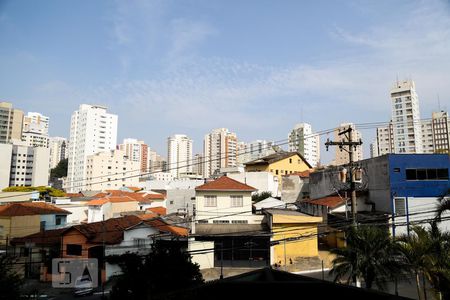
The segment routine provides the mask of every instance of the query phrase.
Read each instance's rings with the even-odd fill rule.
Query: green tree
[[[198,264],[192,263],[190,254],[180,249],[179,245],[174,244],[170,245],[154,242],[150,253],[144,257],[130,253],[119,256],[108,257],[108,262],[119,264],[123,273],[117,277],[111,292],[111,299],[147,299],[156,295],[160,295],[178,289],[188,288],[203,283],[203,278],[199,268]]]
[[[4,192],[30,192],[38,191],[40,195],[40,199],[44,199],[50,196],[55,197],[62,197],[66,195],[63,191],[50,187],[42,186],[34,187],[16,186],[18,187],[12,186],[14,187],[9,187],[2,190]]]
[[[0,258],[0,299],[7,299],[9,300],[20,299],[20,289],[23,282],[19,275],[13,270],[14,261],[9,257],[2,255]]]
[[[270,197],[272,197],[272,193],[268,191],[264,191],[260,193],[254,193],[252,196],[252,200],[255,204],[256,203],[260,201],[264,200]]]
[[[429,281],[435,294],[440,298],[446,299],[450,299],[450,234],[442,232],[438,227],[437,222],[432,222],[429,230],[423,227],[417,226],[412,227],[410,234],[400,237],[397,241],[406,263],[408,271],[415,276],[418,295],[419,299],[422,299],[423,292],[423,284],[420,283],[420,276]]]
[[[387,230],[373,226],[360,226],[358,227],[351,227],[346,233],[346,247],[341,249],[333,249],[332,251],[336,256],[332,263],[332,268],[330,272],[334,277],[334,281],[339,281],[344,280],[348,284],[356,281],[363,280],[367,289],[372,287],[374,283],[381,289],[385,288],[387,279],[394,279],[394,276],[400,276],[402,268],[401,263],[396,246],[391,239]]]
[[[68,165],[68,159],[62,159],[55,168],[51,169],[50,176],[50,178],[58,178],[67,177]]]

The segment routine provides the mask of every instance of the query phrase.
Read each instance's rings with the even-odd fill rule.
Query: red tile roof
[[[318,205],[325,206],[333,208],[338,206],[344,203],[345,202],[341,197],[337,196],[326,196],[328,197],[318,198],[320,199],[308,200],[304,202]]]
[[[157,214],[158,215],[163,216],[167,214],[167,211],[165,207],[155,207],[151,208],[148,208],[145,210],[150,211]]]
[[[65,193],[65,196],[71,198],[85,197],[84,196],[81,192],[77,193]]]
[[[296,172],[295,172],[291,174],[283,175],[286,176],[298,176],[302,178],[309,178],[311,172],[312,174],[313,170],[304,170],[306,171]]]
[[[129,188],[127,189],[131,190],[135,192],[142,190],[142,188],[137,187],[133,187],[132,186],[128,187],[125,188]]]
[[[247,191],[252,192],[258,190],[255,188],[250,186],[230,178],[226,176],[223,176],[211,182],[209,182],[195,188],[196,191]]]
[[[0,207],[0,216],[17,216],[36,215],[59,214],[71,214],[71,212],[65,210],[53,205],[42,202],[22,202],[20,203],[13,203],[1,206]]]

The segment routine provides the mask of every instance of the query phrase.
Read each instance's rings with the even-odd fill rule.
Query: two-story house
[[[67,216],[70,212],[47,203],[43,202],[20,202],[0,206],[0,244],[5,244],[9,240],[16,237],[20,237],[35,233],[44,230],[57,229],[66,226]]]

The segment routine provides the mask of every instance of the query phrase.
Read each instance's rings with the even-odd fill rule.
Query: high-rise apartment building
[[[141,173],[147,173],[149,168],[148,163],[148,145],[146,145],[144,141],[130,138],[126,138],[128,139],[124,139],[122,144],[118,145],[118,149],[124,151],[129,158],[131,160],[139,163],[140,167]]]
[[[23,118],[23,124],[22,139],[28,146],[37,147],[49,147],[49,136],[48,132],[49,128],[49,119],[48,117],[36,112],[30,112],[25,116]]]
[[[50,152],[50,168],[52,169],[56,167],[60,161],[67,158],[67,154],[68,146],[67,139],[62,137],[51,137],[50,140],[49,144]]]
[[[348,132],[347,134],[339,135],[339,133],[351,127],[352,127],[351,135],[352,141],[358,141],[362,139],[361,133],[357,129],[356,131],[356,126],[352,123],[343,123],[334,133],[334,140],[337,141],[345,141],[343,142],[349,141],[348,136]],[[348,146],[344,146],[345,150],[341,150],[339,147],[335,147],[335,158],[332,164],[335,165],[339,165],[348,164],[350,160],[349,159],[349,154],[346,150],[348,150]],[[353,161],[358,161],[363,159],[363,153],[362,146],[357,146],[355,150],[353,147]]]
[[[312,132],[312,126],[307,123],[298,123],[294,128],[289,135],[289,149],[290,153],[295,151],[300,153],[308,162],[312,167],[317,167],[319,163],[320,159],[320,136]]]
[[[274,143],[264,140],[257,140],[249,143],[239,142],[237,145],[237,161],[239,165],[243,165],[244,163],[264,157],[275,153],[275,151],[272,147]]]
[[[149,172],[153,173],[156,172],[165,172],[167,169],[167,162],[164,157],[163,157],[149,147],[148,150],[148,160]]]
[[[447,112],[441,111],[439,112],[433,112],[432,115],[433,141],[434,147],[434,153],[450,153],[450,120]]]
[[[220,170],[220,168],[233,167],[237,165],[237,138],[236,134],[231,132],[225,128],[218,128],[220,129],[215,129],[209,134],[205,135],[204,142],[204,177],[207,178]]]
[[[86,157],[86,185],[84,190],[93,191],[98,191],[110,189],[118,189],[125,186],[136,186],[139,182],[141,172],[140,169],[140,163],[132,160],[126,155],[125,151],[119,150],[112,150],[100,152]]]
[[[192,173],[192,140],[185,135],[179,134],[175,134],[175,135],[168,137],[168,170],[175,178],[179,177],[180,173]]]
[[[100,152],[115,149],[117,141],[117,125],[118,119],[117,115],[107,113],[107,108],[103,106],[95,105],[82,104],[76,112],[72,113],[71,122],[68,157],[68,177],[66,185],[67,192],[77,192],[86,188],[86,162],[87,156]]]
[[[393,143],[394,153],[423,153],[422,134],[420,119],[419,102],[415,87],[414,81],[410,80],[399,82],[397,82],[391,90],[392,111],[393,137]]]
[[[30,147],[25,145],[19,141],[17,144],[0,144],[0,157],[2,158],[0,161],[0,190],[9,186],[44,186],[48,185],[49,164],[49,149],[41,147]]]
[[[8,102],[0,102],[0,143],[9,143],[13,140],[20,141],[22,136],[23,118],[23,111],[13,108],[12,104]]]
[[[193,173],[198,175],[203,176],[204,172],[203,168],[204,166],[204,158],[202,154],[195,154],[193,158],[192,169],[192,171]]]

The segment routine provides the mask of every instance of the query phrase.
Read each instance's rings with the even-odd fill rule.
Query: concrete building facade
[[[11,186],[44,186],[48,185],[49,164],[49,149],[42,147],[30,147],[22,145],[0,144],[0,157],[3,157],[0,161],[0,189],[1,189]]]
[[[88,156],[86,160],[86,185],[84,190],[95,191],[117,189],[126,186],[137,186],[139,182],[140,168],[140,163],[129,159],[125,152],[120,150],[112,150],[101,152]]]
[[[117,115],[107,113],[107,108],[103,106],[83,104],[72,115],[71,122],[68,157],[68,179],[65,187],[68,192],[76,192],[84,189],[85,185],[86,171],[86,164],[87,156],[103,151],[111,150],[116,148],[117,138],[117,125],[118,119]]]
[[[361,133],[357,129],[356,131],[356,126],[352,123],[342,123],[339,127],[334,133],[334,137],[335,141],[348,141],[348,133],[343,135],[338,134],[352,126],[352,141],[358,141],[362,139]],[[349,153],[346,151],[340,149],[339,147],[335,147],[335,158],[332,163],[334,165],[340,165],[345,164],[349,162]],[[363,159],[363,151],[361,146],[357,146],[357,148],[353,150],[353,161],[358,161]],[[348,147],[345,148],[348,149]]]
[[[51,137],[49,146],[50,150],[50,167],[51,169],[56,167],[60,161],[67,158],[68,143],[66,138],[60,137]]]
[[[220,129],[215,129],[209,134],[205,135],[204,142],[204,177],[207,178],[220,170],[221,168],[232,167],[237,165],[237,138],[236,134],[231,132],[226,128],[218,128]]]
[[[247,143],[241,142],[237,143],[237,162],[240,166],[247,162],[261,158],[269,155],[275,153],[272,147],[273,143],[265,140],[258,140]]]
[[[394,136],[394,153],[422,153],[423,151],[421,127],[420,119],[419,102],[415,87],[414,81],[410,80],[400,82],[396,82],[390,93],[392,103],[392,117]]]
[[[148,145],[144,141],[130,138],[126,138],[128,139],[124,139],[122,144],[118,145],[118,149],[125,152],[125,155],[131,160],[140,164],[141,173],[145,173],[149,171],[148,160]]]
[[[21,140],[22,135],[23,121],[23,111],[13,108],[12,104],[8,102],[0,102],[0,143],[9,143],[13,140]]]
[[[168,171],[176,178],[180,177],[180,173],[192,173],[193,166],[192,165],[192,153],[193,149],[192,146],[193,142],[188,136],[181,134],[175,134],[175,135],[168,137]]]
[[[316,167],[318,166],[320,159],[320,136],[316,134],[313,134],[311,125],[307,123],[298,123],[294,128],[289,135],[289,152],[299,152],[308,162],[311,166]]]

